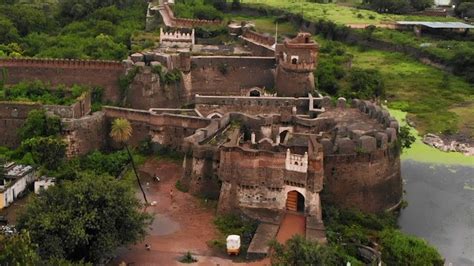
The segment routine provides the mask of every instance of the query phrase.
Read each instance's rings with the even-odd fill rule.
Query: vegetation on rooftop
[[[34,102],[53,105],[72,105],[80,97],[89,90],[87,87],[75,85],[69,88],[65,86],[61,85],[53,89],[50,84],[38,81],[25,82],[21,82],[15,85],[8,87],[4,86],[0,88],[0,100],[7,101]]]

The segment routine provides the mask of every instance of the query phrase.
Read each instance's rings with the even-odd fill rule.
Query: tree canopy
[[[132,187],[128,184],[115,179],[107,175],[98,175],[82,173],[76,181],[65,181],[43,192],[39,196],[35,196],[18,219],[18,229],[30,231],[32,242],[38,246],[39,254],[43,259],[52,258],[62,258],[73,261],[83,260],[96,263],[106,256],[110,255],[117,247],[133,243],[142,238],[145,233],[146,226],[150,221],[150,217],[139,210],[141,205],[135,197]]]

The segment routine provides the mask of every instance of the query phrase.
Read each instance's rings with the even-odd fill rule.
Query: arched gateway
[[[287,196],[286,207],[287,210],[297,212],[304,212],[305,208],[305,199],[303,195],[297,191],[293,190],[295,191],[292,191],[288,192]]]

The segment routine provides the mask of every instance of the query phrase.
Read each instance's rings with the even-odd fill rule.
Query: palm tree
[[[147,205],[148,201],[137,172],[135,164],[133,158],[129,149],[127,143],[132,134],[133,130],[130,123],[127,119],[122,118],[118,118],[113,121],[111,130],[110,135],[114,141],[119,143],[123,143],[128,154],[138,183],[144,198]]]

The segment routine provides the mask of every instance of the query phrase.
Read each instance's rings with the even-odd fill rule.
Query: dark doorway
[[[304,212],[305,208],[305,201],[304,196],[300,193],[296,191],[289,191],[287,195],[286,209],[290,211],[299,212]]]
[[[287,136],[289,132],[288,130],[285,130],[283,131],[279,134],[280,138],[280,142],[283,143],[284,143]]]
[[[261,95],[261,93],[257,90],[251,90],[250,92],[250,96],[253,97],[260,97]]]
[[[296,58],[292,58],[291,60],[292,64],[297,64],[298,59]]]

